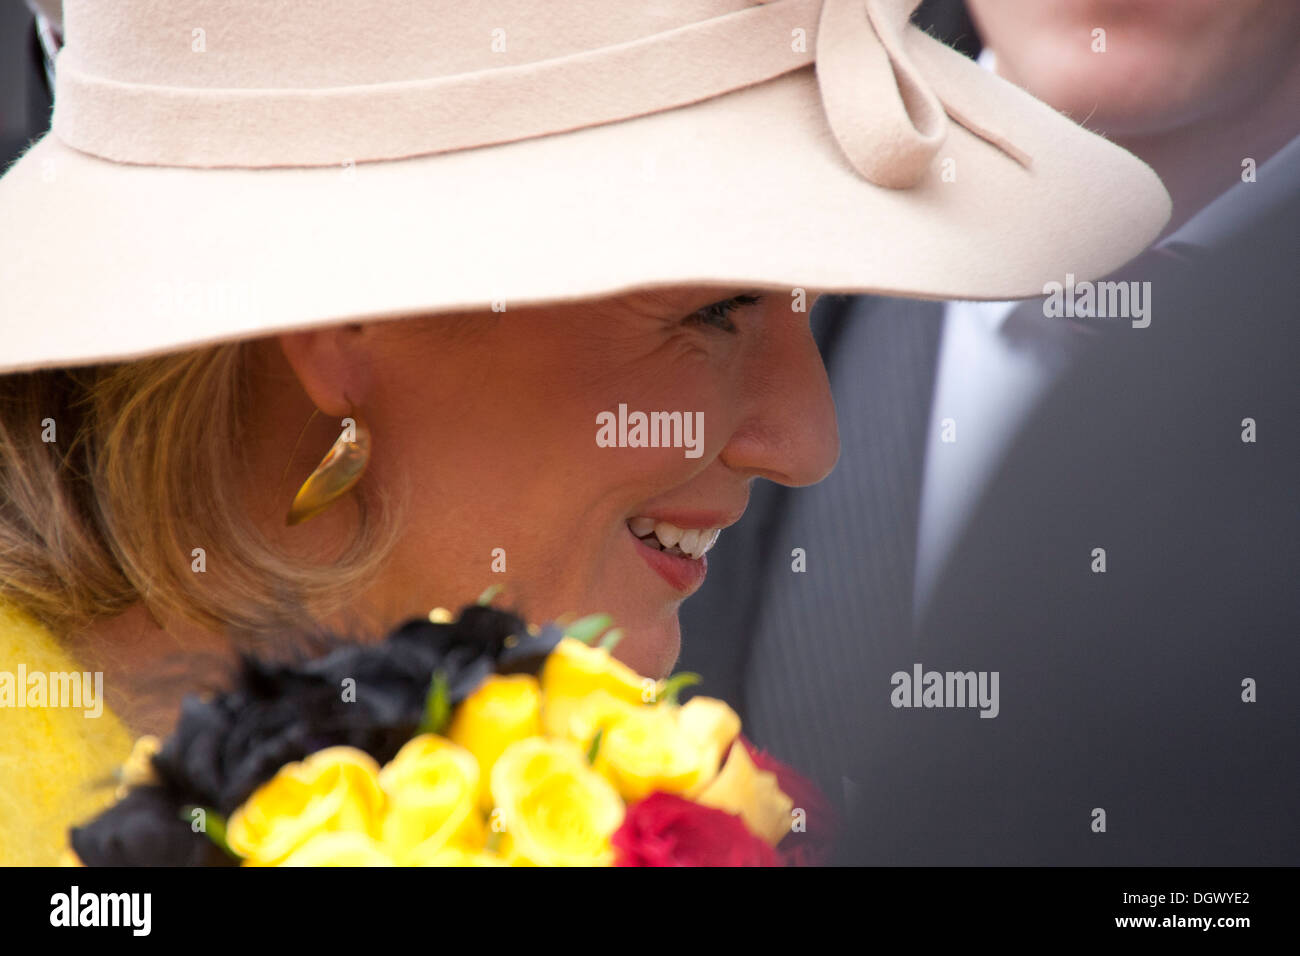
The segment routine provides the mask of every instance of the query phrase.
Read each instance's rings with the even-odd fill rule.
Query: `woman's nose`
[[[788,486],[816,484],[832,471],[840,452],[834,403],[823,362],[804,315],[787,315],[767,324],[770,331],[746,376],[745,413],[719,457],[730,468],[766,478]]]

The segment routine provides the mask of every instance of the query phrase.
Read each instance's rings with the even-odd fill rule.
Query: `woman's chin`
[[[628,622],[616,622],[624,631],[625,635],[613,652],[614,656],[641,675],[658,679],[669,676],[679,656],[681,639],[679,618],[675,609],[671,614],[639,624]]]

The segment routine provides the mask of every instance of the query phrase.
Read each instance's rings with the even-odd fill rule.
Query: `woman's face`
[[[744,513],[752,480],[759,476],[793,486],[814,483],[828,474],[839,455],[833,403],[805,312],[792,311],[790,294],[743,295],[744,290],[670,289],[583,304],[375,324],[348,330],[286,337],[286,353],[301,379],[320,349],[304,348],[300,340],[319,335],[351,336],[339,347],[355,359],[339,379],[372,431],[374,449],[366,481],[410,489],[403,534],[382,581],[367,600],[388,621],[471,602],[491,584],[504,587],[502,601],[534,621],[606,611],[626,633],[615,655],[649,676],[669,673],[680,650],[678,607],[703,583],[707,560],[697,555]],[[678,535],[677,552],[659,550]],[[739,295],[728,307],[708,307]]]

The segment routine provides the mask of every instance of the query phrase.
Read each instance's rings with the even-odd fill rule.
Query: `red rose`
[[[628,808],[624,822],[611,839],[616,852],[616,866],[781,866],[782,860],[775,850],[763,840],[751,833],[739,817],[721,810],[701,805],[673,794],[656,792]]]
[[[776,849],[788,866],[815,866],[828,864],[833,856],[835,834],[839,827],[834,808],[817,787],[810,781],[789,767],[759,749],[741,734],[740,739],[757,769],[775,774],[780,790],[792,799],[794,808],[805,810],[806,832],[788,832]]]

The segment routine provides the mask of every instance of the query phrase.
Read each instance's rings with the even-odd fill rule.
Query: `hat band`
[[[946,113],[1023,164],[1028,159],[1001,135],[974,122],[931,89],[905,53],[902,32],[916,0],[759,0],[756,6],[628,42],[533,63],[420,80],[328,88],[257,89],[174,87],[114,81],[78,69],[75,38],[57,58],[53,132],[69,147],[116,162],[162,166],[258,168],[331,165],[400,159],[500,144],[596,126],[677,108],[761,83],[816,63],[827,120],[855,169],[873,183],[896,188],[912,185],[921,177],[946,135]],[[790,24],[810,24],[803,42]]]

